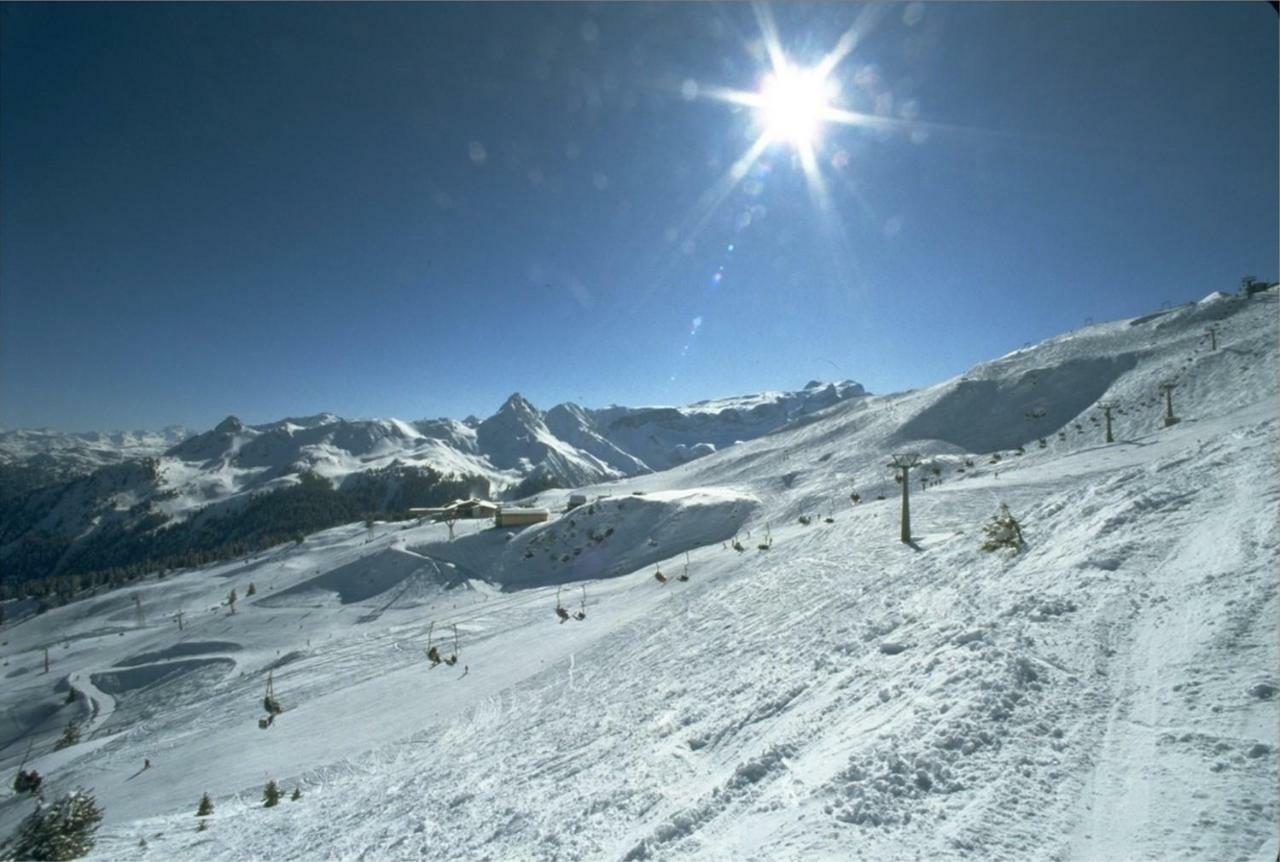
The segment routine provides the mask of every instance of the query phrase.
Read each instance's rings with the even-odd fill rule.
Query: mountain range
[[[330,412],[250,426],[231,415],[206,432],[190,434],[177,425],[162,431],[66,434],[45,430],[0,432],[0,475],[6,478],[0,497],[0,563],[8,581],[182,559],[192,549],[224,554],[354,518],[445,502],[456,495],[519,499],[553,487],[569,488],[663,470],[775,431],[836,404],[868,394],[857,382],[811,383],[796,392],[775,391],[699,402],[682,407],[609,407],[595,410],[564,402],[543,413],[517,392],[487,419],[344,419]],[[294,494],[276,502],[297,509],[305,496],[307,513],[268,518],[277,528],[262,531],[264,495],[287,490]],[[202,537],[163,532],[181,523]],[[235,525],[255,505],[255,524]],[[318,494],[328,514],[316,513]]]

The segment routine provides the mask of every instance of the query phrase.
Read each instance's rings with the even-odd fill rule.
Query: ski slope
[[[12,776],[27,746],[49,793],[91,786],[106,813],[94,859],[1246,859],[1277,857],[1280,720],[1276,519],[1280,497],[1280,355],[1275,297],[1209,298],[1196,305],[1065,334],[924,390],[843,401],[788,428],[665,471],[583,489],[593,503],[524,530],[406,524],[346,525],[255,557],[153,580],[4,626],[0,769]],[[981,552],[982,527],[1003,501],[1019,519],[1028,547],[1015,556]],[[898,542],[899,489],[885,464],[891,451],[925,456],[911,478],[912,545]],[[287,711],[266,732],[257,728],[268,672]],[[0,834],[8,834],[32,804],[0,789]],[[261,789],[272,777],[304,798],[263,810]],[[87,721],[80,745],[51,750],[71,716]],[[456,649],[459,663],[430,668],[425,656],[429,630],[445,655]],[[1113,445],[1104,442],[1097,402],[1117,400]],[[217,806],[206,831],[196,832],[195,805],[206,791]],[[1165,428],[1159,383],[1174,382],[1175,424]],[[561,510],[569,492],[550,491],[538,502]],[[1202,343],[1205,325],[1220,324],[1218,350]],[[556,600],[587,618],[557,622]],[[233,616],[223,602],[233,587],[241,598]]]

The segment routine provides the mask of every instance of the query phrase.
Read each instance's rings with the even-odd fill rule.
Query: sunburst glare
[[[785,141],[799,149],[808,149],[815,141],[831,109],[829,102],[835,91],[835,83],[824,77],[818,69],[801,69],[787,64],[766,76],[760,90],[758,112],[767,133],[772,141]]]

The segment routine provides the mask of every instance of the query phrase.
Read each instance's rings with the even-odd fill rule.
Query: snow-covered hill
[[[0,769],[11,776],[28,745],[49,793],[92,786],[107,815],[93,859],[280,859],[1269,859],[1278,853],[1280,717],[1277,568],[1280,558],[1280,333],[1274,296],[1210,298],[1197,306],[1076,330],[913,393],[848,399],[747,440],[673,468],[590,486],[590,504],[521,531],[463,522],[451,542],[444,525],[352,524],[258,555],[95,596],[4,627]],[[608,423],[633,414],[536,417],[529,410],[518,460],[550,457],[563,421],[645,461]],[[982,526],[1003,502],[1019,519],[1028,546],[1016,556],[981,552]],[[899,543],[899,492],[887,456],[910,449],[924,458],[910,478],[913,544]],[[0,799],[0,835],[32,806],[6,789]],[[267,674],[288,711],[259,730]],[[270,810],[259,805],[268,778],[304,795]],[[61,727],[74,716],[86,722],[80,744],[53,751]],[[207,830],[196,831],[196,803],[208,791],[216,805]],[[429,667],[428,636],[458,663]],[[1114,443],[1106,443],[1099,402],[1113,402]],[[1173,423],[1166,424],[1161,383],[1172,383]],[[538,501],[558,509],[568,491],[545,491]],[[587,436],[599,463],[619,456]],[[222,601],[233,587],[242,598],[232,616]],[[586,617],[559,622],[556,604]],[[1216,351],[1203,332],[1218,322]],[[226,426],[227,441],[251,436]]]

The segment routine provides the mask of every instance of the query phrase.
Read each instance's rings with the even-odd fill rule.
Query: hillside
[[[1273,859],[1279,850],[1280,645],[1276,644],[1280,417],[1280,322],[1274,290],[1248,301],[1214,295],[1195,305],[1075,330],[915,392],[839,399],[740,442],[664,470],[583,486],[592,503],[520,531],[464,522],[451,542],[444,525],[349,524],[242,559],[140,583],[30,617],[12,602],[4,637],[0,771],[12,776],[27,747],[50,792],[92,786],[107,815],[92,859],[846,859]],[[510,463],[555,456],[562,424],[580,422],[578,449],[616,470],[623,453],[651,464],[625,434],[586,433],[637,414],[545,416],[509,401],[511,417],[531,430]],[[1019,520],[1027,545],[1020,554],[982,552],[983,526],[1004,502]],[[898,542],[900,490],[886,461],[904,450],[923,455],[910,480],[913,544]],[[0,789],[0,835],[8,834],[32,804]],[[268,674],[287,710],[265,731],[257,727]],[[263,810],[261,788],[272,777],[304,797]],[[61,727],[73,716],[85,722],[80,744],[53,751]],[[195,806],[204,791],[216,802],[207,831],[196,832]],[[1114,443],[1106,444],[1100,402],[1113,402]],[[429,637],[457,665],[428,666]],[[546,490],[538,502],[560,510],[569,490]],[[1161,384],[1171,382],[1175,422],[1166,424]],[[556,620],[557,601],[586,618]],[[231,616],[223,600],[233,587],[242,599]],[[1208,324],[1218,323],[1218,349],[1205,343]]]

